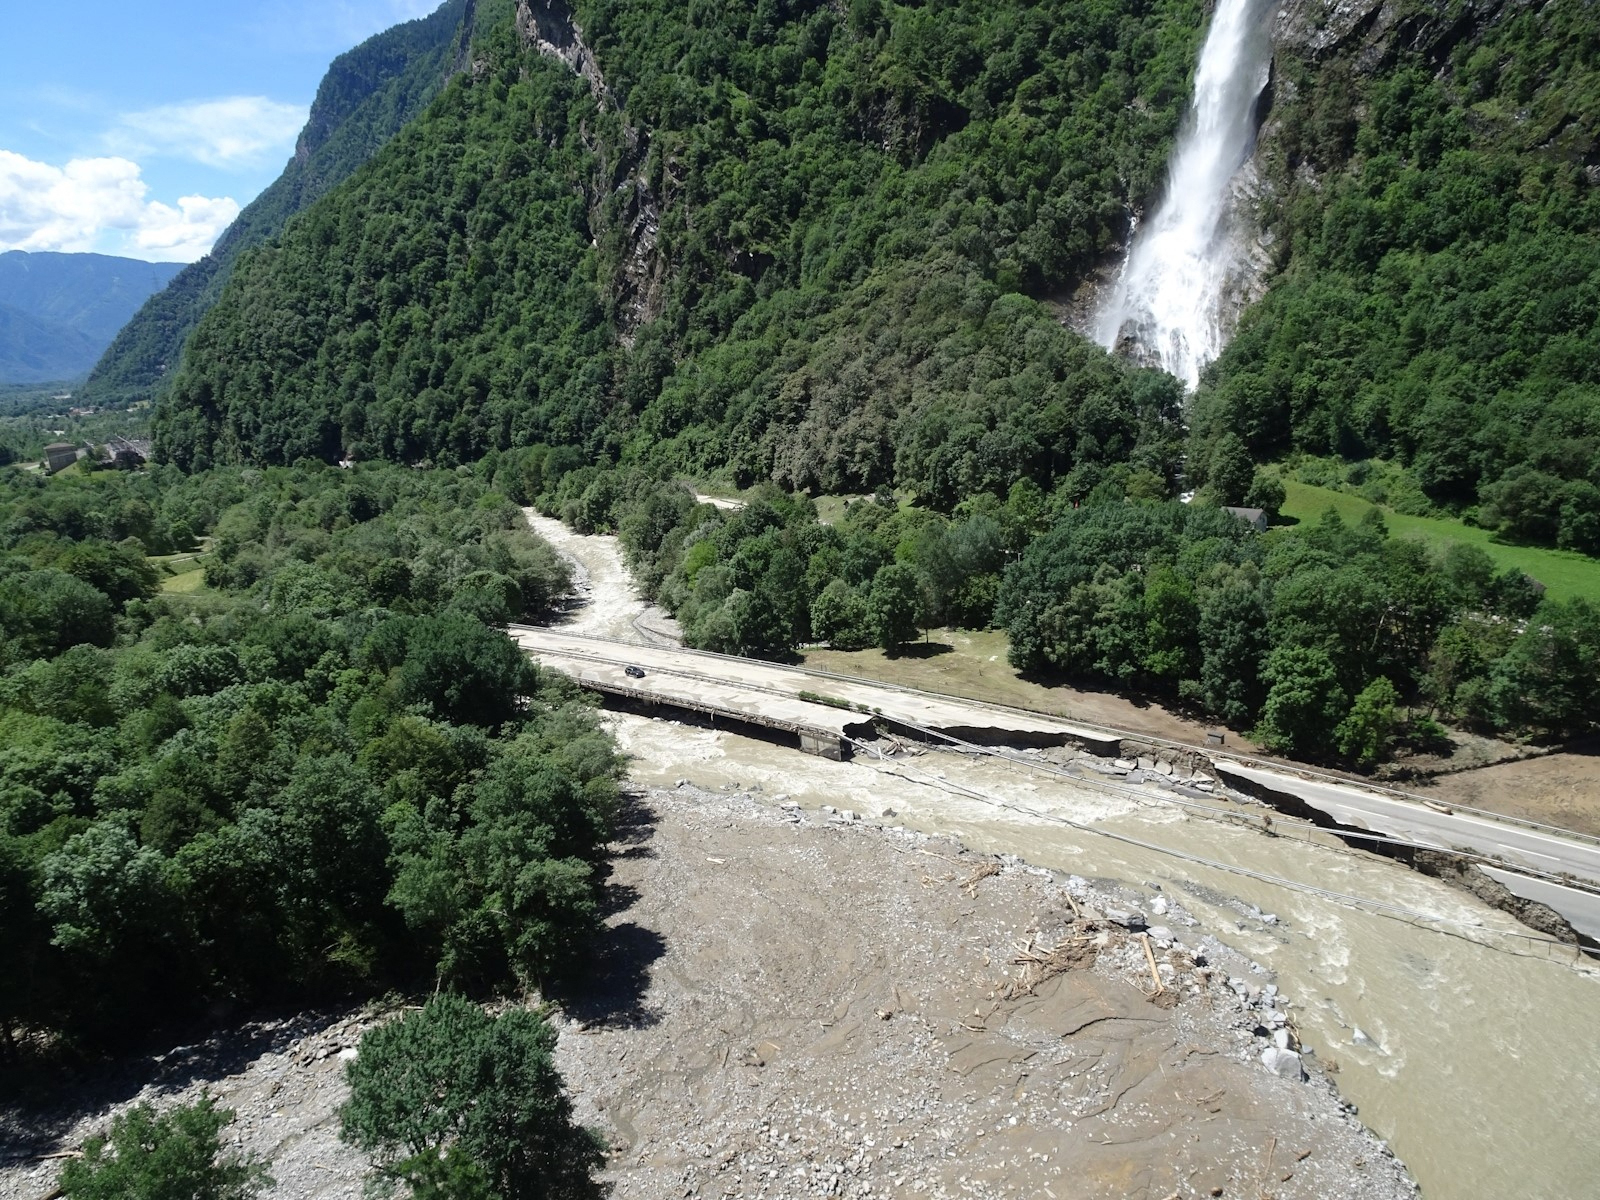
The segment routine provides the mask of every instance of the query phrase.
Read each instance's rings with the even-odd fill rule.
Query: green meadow
[[[1392,535],[1413,536],[1441,546],[1453,542],[1467,542],[1481,547],[1501,569],[1515,567],[1544,584],[1551,599],[1570,599],[1578,597],[1600,600],[1600,560],[1574,552],[1499,543],[1489,531],[1446,518],[1408,516],[1374,504],[1358,496],[1285,479],[1286,499],[1281,515],[1307,522],[1317,520],[1328,508],[1336,509],[1347,522],[1359,521],[1371,508],[1379,508]]]

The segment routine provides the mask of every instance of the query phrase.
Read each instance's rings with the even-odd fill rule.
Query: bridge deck
[[[952,698],[937,698],[854,681],[824,679],[780,665],[679,649],[624,644],[536,627],[514,626],[510,632],[520,645],[546,665],[572,675],[585,687],[635,703],[672,707],[787,732],[842,748],[846,737],[869,733],[875,723],[932,729],[975,742],[1020,745],[1081,745],[1101,755],[1116,755],[1120,737],[1046,716],[1010,712]],[[645,670],[642,679],[626,675],[629,664]]]

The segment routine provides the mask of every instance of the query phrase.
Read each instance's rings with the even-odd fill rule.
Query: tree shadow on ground
[[[941,642],[918,642],[901,644],[889,657],[904,659],[929,659],[953,652],[954,646]]]
[[[99,1061],[71,1063],[56,1055],[42,1055],[0,1076],[0,1167],[23,1162],[63,1149],[61,1143],[81,1120],[133,1100],[148,1087],[159,1096],[176,1094],[197,1083],[219,1083],[265,1055],[284,1052],[297,1041],[349,1016],[348,1008],[304,1011],[282,1016],[266,1016],[218,1029],[189,1044],[173,1046],[154,1033],[144,1048]]]
[[[557,1000],[570,1018],[590,1027],[648,1027],[659,1022],[660,1013],[644,1004],[654,966],[667,952],[666,940],[659,932],[626,917],[644,897],[640,889],[613,876],[605,882],[600,899],[600,913],[605,924],[589,955],[592,968],[554,990],[551,998]],[[613,843],[613,861],[654,857],[653,840],[657,817],[643,792],[626,791],[622,794]]]
[[[613,861],[624,859],[653,858],[656,852],[651,844],[655,830],[656,814],[649,806],[645,793],[631,789],[624,789],[620,795],[611,844]]]
[[[1018,670],[1017,679],[1047,689],[1060,689],[1074,691],[1086,696],[1101,696],[1126,702],[1136,709],[1160,707],[1179,715],[1189,715],[1180,708],[1177,698],[1154,693],[1130,683],[1124,686],[1113,686],[1105,681],[1069,674],[1047,667]]]

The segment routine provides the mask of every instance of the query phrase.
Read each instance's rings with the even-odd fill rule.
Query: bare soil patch
[[[906,652],[891,659],[880,650],[842,651],[819,649],[805,652],[805,667],[867,678],[980,701],[1014,706],[1088,723],[1203,746],[1209,729],[1218,728],[1173,712],[1158,704],[1108,692],[1089,691],[1062,685],[1048,685],[1024,678],[1007,662],[1008,641],[1003,631],[932,630],[926,645],[908,647]],[[1232,749],[1252,753],[1257,749],[1239,731],[1226,731],[1226,745]]]
[[[1442,802],[1480,808],[1518,818],[1536,821],[1600,837],[1600,754],[1560,753],[1498,764],[1410,785],[1416,790]]]

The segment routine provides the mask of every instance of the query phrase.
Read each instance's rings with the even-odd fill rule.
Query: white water
[[[1217,356],[1226,337],[1225,301],[1242,254],[1228,220],[1231,182],[1254,148],[1256,101],[1268,79],[1270,44],[1266,26],[1267,0],[1218,0],[1197,68],[1193,100],[1170,165],[1167,193],[1154,216],[1140,227],[1109,302],[1096,317],[1097,341],[1111,350],[1131,339],[1146,359],[1195,387],[1201,368]]]

